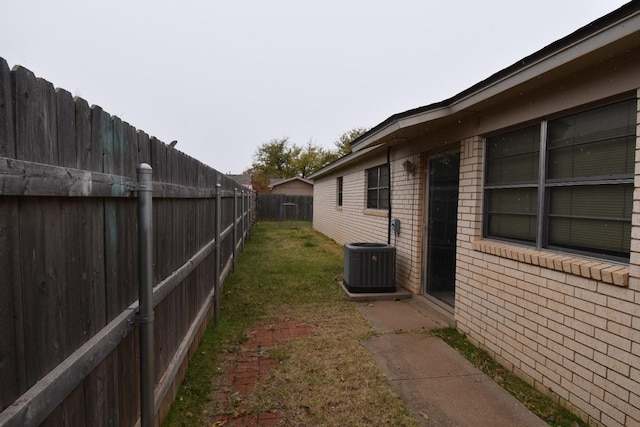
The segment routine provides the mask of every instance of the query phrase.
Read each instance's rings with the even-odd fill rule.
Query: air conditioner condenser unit
[[[344,273],[343,278],[345,286],[349,292],[356,293],[396,292],[395,279],[395,247],[386,244],[376,243],[348,243],[344,245]]]

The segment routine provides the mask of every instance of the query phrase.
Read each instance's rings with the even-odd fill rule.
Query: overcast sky
[[[99,1],[76,0],[4,0],[1,6],[0,54],[11,66],[22,65],[42,77],[167,143],[178,140],[176,148],[224,173],[240,173],[251,165],[257,146],[274,138],[290,137],[290,141],[301,146],[310,141],[332,150],[339,135],[355,127],[372,127],[396,113],[448,98],[626,3],[612,0],[386,0],[325,0],[321,1],[241,0],[211,1],[123,0]]]

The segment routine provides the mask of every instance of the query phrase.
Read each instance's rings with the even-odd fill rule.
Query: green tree
[[[309,141],[305,147],[300,149],[297,156],[294,157],[294,168],[296,171],[298,176],[305,178],[338,158],[337,154],[329,150],[324,149],[311,141]]]
[[[288,137],[278,139],[273,139],[266,143],[261,144],[254,155],[254,161],[252,168],[256,171],[261,171],[264,175],[269,177],[288,178],[296,176],[296,172],[294,171],[292,166],[294,158],[297,155],[299,148],[291,146]]]
[[[366,128],[360,127],[356,127],[342,134],[334,143],[337,148],[337,153],[338,157],[342,157],[352,152],[351,143],[356,139],[361,136],[369,130]]]
[[[299,146],[290,142],[288,137],[277,139],[272,139],[268,142],[261,144],[257,149],[254,155],[254,161],[250,170],[253,177],[254,188],[258,191],[265,190],[268,186],[272,178],[290,179],[297,176],[305,178],[330,163],[351,152],[351,142],[366,132],[367,129],[358,127],[346,132],[335,142],[336,150],[325,149],[310,140],[305,146]]]

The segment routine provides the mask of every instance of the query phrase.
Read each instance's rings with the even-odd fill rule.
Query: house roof
[[[598,61],[604,61],[611,53],[624,52],[632,46],[637,47],[639,42],[637,34],[640,30],[640,1],[632,1],[612,12],[592,22],[561,39],[556,41],[448,99],[393,115],[374,127],[351,143],[353,152],[341,158],[308,177],[314,179],[322,176],[383,145],[405,141],[424,134],[424,127],[427,123],[431,129],[439,127],[470,114],[471,110],[498,103],[500,99],[516,89],[521,90],[542,84],[540,77],[561,73],[561,69],[567,69]]]
[[[239,184],[243,186],[248,187],[251,185],[251,175],[247,174],[227,174],[226,176],[232,179]]]
[[[313,186],[313,182],[309,180],[299,177],[295,177],[283,180],[282,180],[269,185],[269,188],[273,188],[293,181],[300,181],[310,185]]]

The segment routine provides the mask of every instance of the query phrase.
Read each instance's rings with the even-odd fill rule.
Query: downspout
[[[388,203],[388,235],[387,244],[390,245],[391,241],[391,227],[392,215],[391,194],[392,184],[391,165],[390,160],[391,148],[390,145],[387,149],[387,162],[389,173],[389,180]]]

